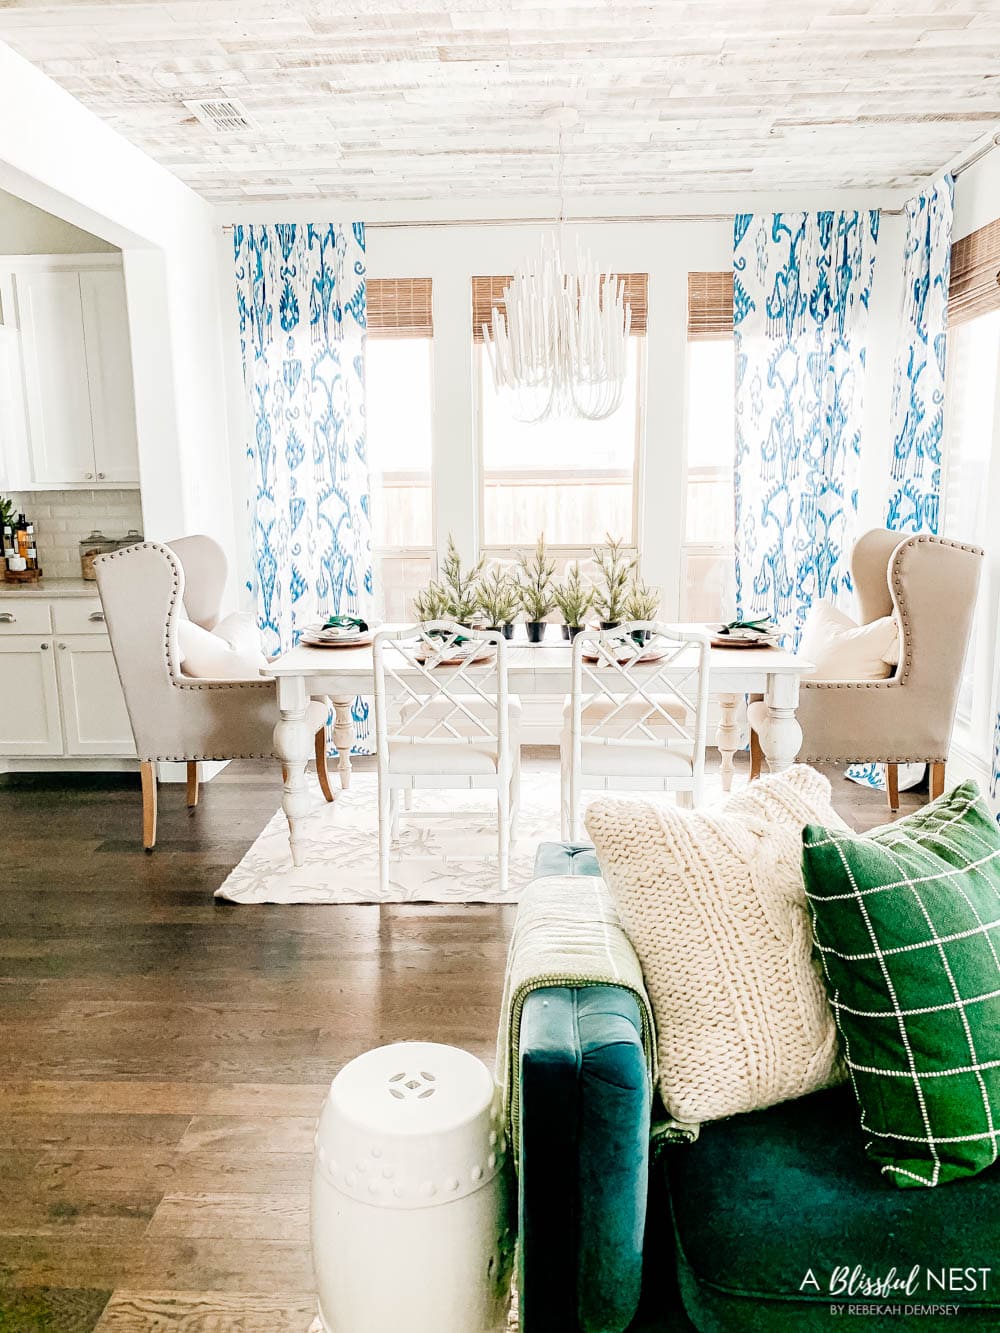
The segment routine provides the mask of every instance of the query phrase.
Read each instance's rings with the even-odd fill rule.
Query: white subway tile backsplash
[[[135,490],[100,490],[96,491],[52,491],[11,493],[17,511],[22,511],[34,521],[39,558],[46,576],[50,578],[78,578],[80,574],[79,542],[98,529],[109,537],[123,537],[132,528],[142,533],[142,516],[139,492]]]

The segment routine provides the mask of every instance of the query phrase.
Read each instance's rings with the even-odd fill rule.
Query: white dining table
[[[300,866],[304,859],[301,823],[311,811],[312,799],[305,775],[315,742],[305,718],[310,697],[329,696],[334,706],[334,740],[338,750],[340,779],[344,789],[350,785],[354,732],[352,709],[356,696],[373,694],[373,657],[371,644],[355,647],[319,648],[299,645],[269,663],[265,672],[276,680],[278,717],[274,733],[275,752],[283,769],[283,810],[287,819],[293,864]],[[723,789],[730,790],[734,771],[734,757],[743,742],[740,712],[746,694],[762,694],[767,708],[766,722],[759,733],[762,751],[771,772],[778,772],[792,765],[801,746],[802,734],[795,716],[801,675],[811,669],[810,663],[777,647],[753,648],[711,648],[709,692],[719,700],[720,718],[715,740],[721,755]],[[570,642],[554,637],[559,628],[550,625],[546,639],[537,645],[514,639],[507,646],[509,690],[519,695],[554,696],[569,694],[573,667]],[[472,669],[482,673],[483,688],[489,689],[490,664]],[[691,669],[681,658],[675,668],[679,680]],[[650,670],[663,671],[660,663]],[[417,672],[412,683],[420,685]]]

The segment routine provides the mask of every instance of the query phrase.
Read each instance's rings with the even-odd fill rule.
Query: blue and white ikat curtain
[[[736,458],[735,462],[737,614],[744,618],[772,615],[783,625],[789,644],[797,644],[808,608],[815,598],[842,599],[849,586],[847,560],[855,534],[857,467],[860,454],[868,311],[879,233],[878,211],[737,215],[734,232],[734,327],[736,370]]]
[[[903,296],[892,387],[890,489],[886,518],[887,528],[906,532],[939,532],[948,295],[953,213],[954,179],[948,174],[906,204]]]
[[[903,532],[939,533],[946,363],[947,303],[950,272],[954,186],[953,178],[948,174],[905,204],[906,225],[903,262],[903,289],[893,370],[887,488],[886,527]],[[846,775],[855,782],[878,789],[885,789],[884,765],[871,763],[851,766]],[[912,788],[923,779],[925,764],[902,765],[897,776],[900,789]]]
[[[327,614],[372,614],[373,580],[369,474],[366,450],[364,381],[365,287],[365,240],[363,224],[288,224],[234,226],[234,263],[249,426],[248,457],[251,468],[250,520],[252,561],[248,585],[254,596],[265,649],[270,655],[294,646],[304,626]],[[368,706],[359,699],[355,706],[355,723],[361,749],[368,731]]]

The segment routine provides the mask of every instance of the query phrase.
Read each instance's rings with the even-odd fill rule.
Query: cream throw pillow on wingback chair
[[[797,655],[815,664],[810,678],[821,680],[860,680],[885,678],[891,675],[899,660],[899,629],[894,617],[889,615],[860,626],[832,603],[821,601],[812,606],[805,621]]]
[[[689,810],[637,801],[603,799],[590,804],[585,821],[625,929],[639,957],[656,1020],[660,1094],[669,1114],[684,1122],[702,1122],[761,1108],[823,1088],[843,1078],[835,1023],[812,953],[812,937],[802,879],[802,831],[806,822],[847,829],[832,807],[830,782],[810,767],[797,766],[749,785],[714,809]]]

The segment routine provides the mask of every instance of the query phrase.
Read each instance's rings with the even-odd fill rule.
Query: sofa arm
[[[632,1321],[639,1303],[648,1181],[650,1096],[639,1006],[633,993],[617,986],[548,987],[531,993],[524,1002],[520,1032],[519,1287],[522,1333],[622,1333]]]

